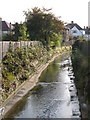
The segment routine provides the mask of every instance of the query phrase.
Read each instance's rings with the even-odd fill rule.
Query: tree
[[[3,41],[13,41],[14,39],[14,38],[13,34],[7,33],[9,34],[4,35],[2,38]]]
[[[26,40],[27,38],[27,29],[25,21],[20,27],[20,31],[21,37],[22,40]]]
[[[50,45],[52,48],[59,47],[61,46],[62,36],[62,35],[54,33],[53,34],[51,37],[51,40]]]
[[[16,22],[14,26],[14,40],[18,41],[20,34],[21,36],[20,31],[20,24],[19,24]]]
[[[50,39],[53,34],[53,33],[60,34],[58,33],[62,32],[64,26],[62,21],[60,20],[58,19],[60,18],[54,17],[56,16],[49,11],[52,9],[47,9],[43,8],[42,11],[40,8],[36,7],[34,8],[30,11],[30,10],[24,12],[25,16],[26,16],[26,20],[27,30],[29,34],[29,38],[32,40],[37,40],[42,41],[43,44],[47,46],[50,44]]]

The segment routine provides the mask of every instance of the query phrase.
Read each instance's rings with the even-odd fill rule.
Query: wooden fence
[[[2,59],[6,54],[8,51],[10,47],[10,43],[13,47],[13,51],[14,50],[17,48],[23,48],[28,46],[29,48],[30,45],[34,46],[39,44],[41,42],[37,41],[24,41],[16,42],[4,41],[0,41],[0,61],[2,61]]]

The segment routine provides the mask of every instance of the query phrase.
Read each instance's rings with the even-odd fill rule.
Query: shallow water
[[[7,117],[11,118],[11,117],[15,119],[16,118],[80,118],[81,113],[80,112],[79,102],[78,100],[77,91],[74,82],[75,77],[74,76],[71,60],[70,55],[64,55],[61,57],[59,57],[46,68],[41,75],[39,80],[38,84],[41,85],[41,88],[35,92],[31,92],[31,91],[19,102],[14,106],[10,112],[9,112]]]

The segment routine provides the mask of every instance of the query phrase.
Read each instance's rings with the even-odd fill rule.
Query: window
[[[76,29],[75,31],[74,29],[73,33],[77,33]]]
[[[9,32],[7,31],[3,31],[3,34],[7,34]]]

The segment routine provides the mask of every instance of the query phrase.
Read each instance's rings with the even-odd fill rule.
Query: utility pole
[[[0,107],[1,109],[2,101],[2,82],[1,84],[2,78],[2,66],[1,66],[3,55],[3,47],[2,34],[2,18],[0,18],[0,53],[1,51],[0,56]]]
[[[90,30],[90,0],[88,3],[88,41],[90,38],[89,39]]]
[[[10,23],[10,42],[11,40],[11,21]]]

